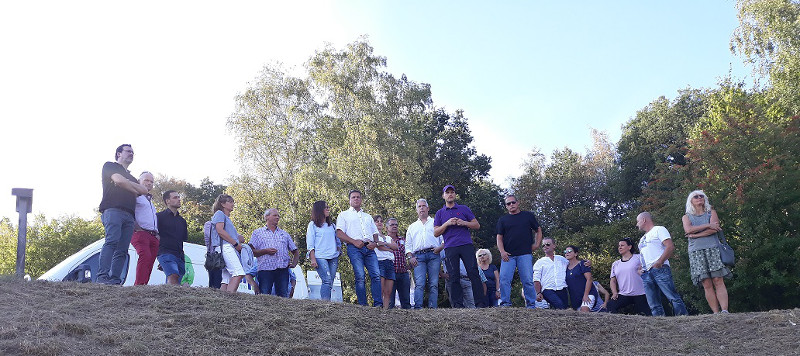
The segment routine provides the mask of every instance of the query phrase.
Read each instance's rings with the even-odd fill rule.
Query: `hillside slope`
[[[185,355],[202,354],[277,354],[281,355],[374,354],[526,355],[535,353],[584,355],[589,354],[796,354],[800,352],[800,309],[767,312],[664,318],[600,314],[582,314],[571,311],[508,309],[459,310],[447,309],[415,311],[399,310],[384,311],[372,308],[307,300],[287,300],[269,296],[229,295],[215,290],[165,286],[115,287],[64,282],[21,282],[2,277],[0,286],[0,355],[58,355],[131,354]]]

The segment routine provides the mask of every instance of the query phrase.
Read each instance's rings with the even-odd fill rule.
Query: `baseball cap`
[[[449,189],[453,189],[455,192],[455,189],[453,185],[445,185],[443,189],[443,193],[444,193]]]

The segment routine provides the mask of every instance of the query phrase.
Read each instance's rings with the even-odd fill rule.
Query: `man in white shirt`
[[[566,270],[569,263],[567,259],[562,256],[554,254],[556,247],[555,239],[547,237],[542,240],[542,249],[546,255],[535,262],[533,269],[533,277],[537,301],[544,299],[549,303],[551,308],[556,309],[566,309],[569,305],[568,294],[566,280]]]
[[[152,202],[152,196],[150,193],[154,186],[154,177],[150,172],[144,171],[139,178],[139,183],[147,189],[148,193],[136,197],[136,201],[134,219],[134,232],[131,239],[131,244],[135,249],[138,255],[135,280],[135,285],[147,285],[149,281],[155,261],[158,255],[160,240],[157,225],[156,209]]]
[[[357,190],[351,190],[348,195],[349,199],[350,209],[343,211],[338,215],[336,223],[336,236],[347,244],[347,252],[354,271],[356,295],[360,305],[367,305],[364,267],[369,273],[373,306],[379,307],[383,306],[378,260],[374,250],[377,246],[378,230],[371,216],[362,210],[362,193]]]
[[[640,252],[644,260],[642,278],[648,303],[653,316],[664,316],[665,312],[661,300],[661,291],[672,304],[674,315],[688,315],[687,309],[675,287],[668,259],[674,251],[674,245],[667,229],[662,226],[655,226],[650,212],[642,212],[637,217],[637,226],[640,230],[645,232],[639,243]]]
[[[414,309],[421,309],[423,305],[425,286],[428,282],[428,308],[437,308],[438,298],[438,283],[441,260],[439,253],[444,247],[440,239],[434,236],[433,218],[429,216],[429,207],[426,199],[418,199],[416,203],[416,211],[418,215],[418,220],[409,226],[406,235],[406,254],[409,264],[413,269],[415,285],[414,298]]]

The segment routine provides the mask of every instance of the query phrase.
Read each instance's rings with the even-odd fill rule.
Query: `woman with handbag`
[[[230,195],[224,194],[220,194],[216,199],[212,208],[214,214],[211,220],[214,227],[211,234],[211,242],[213,249],[221,245],[222,255],[225,262],[225,266],[222,270],[222,290],[229,292],[236,292],[245,273],[241,264],[238,252],[241,251],[242,246],[239,241],[239,235],[229,216],[234,208],[234,200]]]
[[[731,278],[733,273],[723,264],[720,254],[720,241],[718,236],[721,232],[719,221],[716,211],[712,209],[707,197],[702,190],[695,190],[687,197],[685,214],[682,218],[685,235],[688,239],[688,247],[691,281],[696,285],[702,285],[708,304],[714,313],[728,313],[728,294],[723,278]]]

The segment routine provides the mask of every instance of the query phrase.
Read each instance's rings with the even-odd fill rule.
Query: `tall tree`
[[[373,54],[373,49],[363,38],[340,49],[328,46],[315,53],[306,63],[302,74],[293,75],[279,65],[269,65],[236,101],[236,109],[227,122],[237,139],[243,172],[228,188],[237,201],[233,219],[244,235],[262,224],[261,215],[266,208],[275,207],[282,211],[281,226],[293,236],[304,251],[306,227],[309,221],[311,204],[317,200],[327,200],[334,214],[348,208],[346,195],[351,188],[363,191],[365,210],[371,213],[397,217],[404,227],[415,220],[414,202],[421,197],[428,197],[433,208],[441,195],[436,193],[445,184],[461,184],[463,197],[494,195],[494,203],[499,201],[497,189],[486,180],[490,166],[490,158],[477,154],[472,144],[472,136],[462,112],[451,114],[433,108],[429,84],[413,82],[403,75],[398,78],[386,71],[386,58]],[[344,255],[341,270],[345,279],[351,272]],[[345,298],[354,298],[352,291],[347,288]],[[498,204],[494,204],[494,212],[498,211]]]
[[[743,56],[747,63],[754,65],[755,72],[761,75],[772,87],[774,96],[782,106],[788,108],[791,113],[800,113],[800,2],[795,0],[737,0],[739,26],[735,31],[731,44],[731,50]]]

